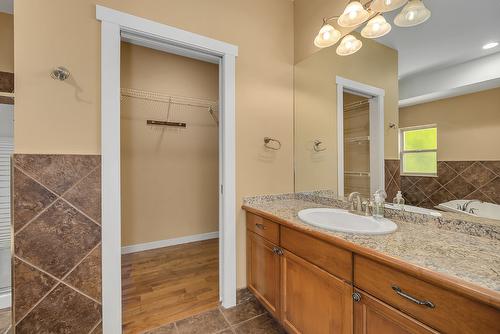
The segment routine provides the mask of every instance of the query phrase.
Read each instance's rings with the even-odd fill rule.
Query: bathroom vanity
[[[341,202],[316,201],[291,195],[287,196],[266,197],[245,201],[247,238],[247,286],[276,319],[280,321],[289,333],[319,334],[324,333],[500,333],[500,286],[498,249],[500,243],[492,234],[477,232],[483,228],[478,226],[473,235],[437,223],[437,218],[425,218],[421,215],[411,215],[412,221],[391,218],[398,224],[398,230],[388,235],[361,235],[333,232],[303,223],[298,217],[299,210],[316,207],[341,206]]]

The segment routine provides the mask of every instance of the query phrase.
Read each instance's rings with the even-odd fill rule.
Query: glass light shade
[[[378,15],[368,21],[367,25],[361,30],[361,35],[366,38],[377,38],[385,35],[391,31],[392,27],[385,19],[382,15]]]
[[[357,1],[353,1],[348,4],[343,13],[338,20],[338,24],[343,27],[353,27],[358,25],[362,23],[367,20],[370,15],[367,10],[366,11],[361,3]]]
[[[387,12],[392,11],[401,7],[406,4],[409,0],[375,0],[370,4],[370,9],[375,12]]]
[[[398,15],[395,17],[394,22],[397,26],[404,27],[410,27],[415,26],[424,22],[431,17],[431,12],[425,7],[424,3],[420,0],[410,0]]]
[[[345,56],[353,54],[359,50],[362,46],[362,42],[352,35],[346,35],[342,40],[340,44],[336,49],[336,53],[341,56]]]
[[[332,26],[328,24],[325,24],[320,30],[314,41],[314,45],[320,48],[323,48],[328,47],[334,44],[340,39],[341,35],[341,33]]]

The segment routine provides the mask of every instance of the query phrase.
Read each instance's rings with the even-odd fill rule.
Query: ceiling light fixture
[[[343,13],[338,19],[338,24],[343,27],[354,27],[359,25],[366,21],[370,16],[369,12],[365,9],[361,3],[357,1],[353,1],[348,4]]]
[[[383,16],[379,14],[370,20],[368,22],[366,26],[361,30],[361,35],[366,38],[378,38],[383,36],[390,32],[392,28],[390,24],[387,22]]]
[[[369,0],[363,5],[358,0],[350,0],[348,4],[341,15],[324,18],[321,28],[314,40],[314,45],[320,48],[325,48],[336,44],[343,35],[334,26],[328,23],[333,20],[337,20],[337,24],[342,27],[355,29],[365,22],[371,17],[364,28],[362,29],[361,34],[364,38],[378,38],[387,34],[391,31],[392,27],[381,14],[382,13],[397,9],[405,5],[394,21],[395,24],[402,27],[409,27],[417,25],[424,22],[429,19],[431,13],[425,6],[422,0]],[[343,56],[349,55],[358,51],[362,47],[362,42],[352,35],[347,35],[342,39],[341,43],[337,48],[337,54]],[[489,48],[497,46],[486,45],[482,48]]]
[[[485,50],[491,49],[494,48],[500,44],[497,42],[491,42],[486,44],[481,47]]]
[[[371,4],[370,5],[370,9],[375,12],[388,12],[399,8],[406,4],[409,0],[373,0]]]
[[[341,35],[340,31],[336,30],[334,27],[329,24],[324,24],[320,30],[314,41],[314,45],[320,48],[323,48],[328,47],[334,44],[340,39]]]
[[[397,26],[402,27],[412,27],[421,24],[431,17],[431,12],[425,7],[424,3],[420,0],[409,0],[409,1],[398,15],[395,17],[394,22]]]
[[[341,56],[347,56],[353,54],[359,50],[362,46],[362,42],[352,35],[346,35],[342,40],[340,44],[336,49],[336,53]]]

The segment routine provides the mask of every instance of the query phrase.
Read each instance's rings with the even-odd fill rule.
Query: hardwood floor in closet
[[[218,281],[219,261],[218,238],[210,240],[123,255],[122,262],[123,333],[140,333],[170,322],[186,318],[192,315],[200,313],[218,306],[219,290]]]

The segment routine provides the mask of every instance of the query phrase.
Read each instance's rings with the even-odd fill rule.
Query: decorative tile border
[[[101,320],[101,279],[100,156],[90,155],[20,155],[14,155],[13,192],[14,249],[14,271],[13,280],[15,333],[79,333],[86,334],[99,331]]]

